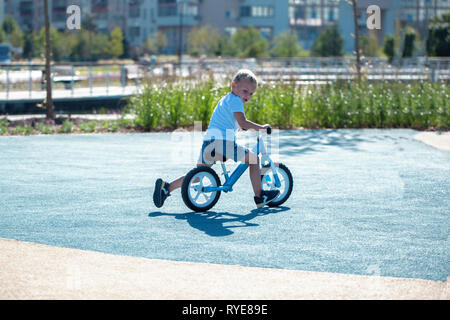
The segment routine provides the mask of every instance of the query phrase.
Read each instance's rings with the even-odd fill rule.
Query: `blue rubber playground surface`
[[[375,275],[445,281],[450,272],[450,152],[436,149],[415,140],[416,130],[302,130],[279,132],[278,158],[291,169],[294,179],[294,190],[289,200],[281,207],[256,211],[248,172],[237,182],[232,193],[222,195],[216,206],[208,213],[193,213],[184,204],[178,189],[159,210],[152,203],[153,186],[157,177],[172,180],[194,167],[202,137],[191,133],[108,134],[102,135],[64,135],[17,137],[0,137],[0,237],[63,247],[91,250],[119,255],[171,260],[363,275]]]

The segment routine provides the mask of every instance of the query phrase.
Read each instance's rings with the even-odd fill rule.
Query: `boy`
[[[212,115],[208,128],[204,137],[201,153],[197,162],[197,166],[206,166],[211,167],[216,160],[231,159],[249,164],[249,169],[250,177],[254,193],[254,199],[255,203],[258,208],[262,207],[277,197],[280,191],[276,190],[268,191],[262,190],[261,183],[261,175],[258,155],[255,154],[244,147],[236,143],[235,133],[240,128],[244,130],[252,129],[257,130],[266,130],[271,127],[268,124],[260,125],[247,120],[245,116],[244,108],[244,104],[250,101],[257,88],[257,80],[255,75],[250,70],[242,69],[237,72],[232,81],[231,87],[231,91],[219,101]],[[163,205],[165,200],[170,194],[174,190],[181,187],[184,177],[184,175],[169,183],[166,182],[161,179],[157,179],[153,196],[154,204],[159,208]]]

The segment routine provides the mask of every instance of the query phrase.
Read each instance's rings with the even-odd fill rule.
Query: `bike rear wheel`
[[[204,187],[220,187],[221,183],[219,178],[214,170],[206,166],[202,166],[193,169],[186,175],[183,181],[181,191],[183,200],[187,207],[196,212],[205,212],[212,208],[218,201],[221,193],[220,191],[206,192],[202,191]]]

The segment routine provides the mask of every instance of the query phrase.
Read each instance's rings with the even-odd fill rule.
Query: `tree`
[[[108,44],[109,46],[109,40],[108,35],[100,33],[92,33],[93,35],[92,39],[93,39],[92,45],[88,48],[89,50],[89,59],[95,61],[99,59],[106,58],[108,57],[109,53]]]
[[[53,106],[51,82],[51,77],[50,58],[51,60],[50,51],[50,26],[48,10],[48,0],[44,0],[44,4],[45,30],[45,65],[46,87],[46,94],[47,92],[45,104],[46,108],[46,115],[47,119],[51,119],[51,120],[55,119],[54,106]]]
[[[388,58],[388,62],[391,64],[395,56],[395,39],[393,35],[387,34],[385,37],[383,48],[383,52],[385,53]]]
[[[197,56],[205,55],[210,56],[215,54],[218,49],[220,36],[217,30],[209,26],[198,28],[194,28],[188,33],[187,38],[187,50],[190,55]]]
[[[430,56],[437,56],[439,57],[450,56],[450,13],[445,13],[440,20],[438,17],[432,20],[429,25],[427,38],[426,45],[427,54]]]
[[[23,56],[25,58],[32,58],[34,55],[34,33],[32,32],[26,32],[25,35],[24,39]]]
[[[360,52],[359,37],[358,20],[356,0],[351,0],[352,7],[353,11],[354,31],[355,43],[356,63],[357,79],[358,83],[361,79],[361,63]]]
[[[13,17],[11,15],[7,14],[4,18],[2,23],[1,26],[2,31],[3,31],[9,39],[10,35],[18,29],[20,29],[19,25],[17,23]]]
[[[217,49],[215,53],[215,55],[220,56],[236,56],[237,54],[237,49],[231,37],[227,34],[222,34],[219,38]]]
[[[91,15],[87,15],[82,18],[81,28],[84,30],[88,30],[94,32],[94,33],[97,32],[97,26],[95,22],[95,18]]]
[[[0,43],[2,43],[6,41],[6,36],[3,30],[0,28]]]
[[[405,58],[412,57],[415,49],[416,48],[415,43],[417,34],[415,30],[410,27],[405,28],[405,33],[403,39],[403,48],[402,57]]]
[[[275,38],[273,42],[274,46],[271,52],[277,57],[292,57],[305,56],[305,50],[303,50],[298,42],[297,34],[290,32],[283,32]]]
[[[370,34],[366,35],[365,35],[360,38],[360,44],[362,53],[367,57],[374,57],[378,56],[378,52],[379,48],[378,43],[378,39],[375,35]]]
[[[110,36],[110,38],[108,44],[109,49],[109,53],[112,57],[117,59],[120,56],[124,53],[123,42],[123,35],[122,31],[120,27],[116,27],[111,31]]]
[[[334,57],[343,56],[344,51],[343,48],[343,40],[338,30],[337,26],[332,26],[326,28],[313,43],[312,50],[313,55],[319,57]]]
[[[55,28],[51,27],[50,28],[49,32],[51,59],[55,61],[59,61],[70,56],[74,45],[73,37],[72,35],[58,32]],[[37,36],[35,43],[34,41],[36,51],[38,55],[45,54],[45,42],[46,30],[44,27]],[[33,40],[32,38],[27,41]]]
[[[262,38],[261,34],[256,28],[252,27],[248,27],[244,28],[240,28],[232,35],[232,40],[237,51],[237,56],[244,57],[248,57],[261,58],[269,56],[267,52],[269,46],[268,42]]]
[[[70,56],[71,60],[82,61],[86,61],[91,59],[91,48],[90,44],[92,40],[93,35],[92,31],[82,29],[80,31],[76,33],[75,37],[75,41],[72,52]],[[108,42],[107,45],[109,44]]]
[[[5,38],[6,41],[10,43],[13,48],[23,48],[24,44],[24,34],[20,27],[11,15],[6,15],[3,21],[1,26],[1,30],[3,31]]]
[[[156,32],[146,39],[142,46],[143,52],[149,54],[158,54],[164,51],[167,46],[168,41],[167,40],[166,36],[161,32]]]

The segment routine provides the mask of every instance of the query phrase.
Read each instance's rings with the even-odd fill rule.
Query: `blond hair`
[[[258,80],[254,73],[251,71],[247,69],[240,69],[234,76],[232,82],[238,82],[244,80],[250,81],[252,83],[256,85],[258,84]]]

